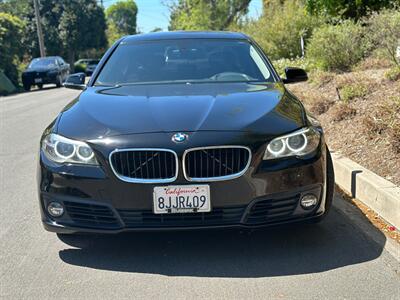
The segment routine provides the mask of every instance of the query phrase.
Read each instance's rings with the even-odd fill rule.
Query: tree
[[[250,0],[179,0],[176,2],[170,2],[169,7],[171,12],[169,30],[226,30],[230,25],[234,23],[242,16],[247,13]]]
[[[308,11],[312,14],[321,15],[319,14],[327,15],[332,17],[349,18],[355,19],[357,20],[369,13],[371,11],[377,11],[383,8],[389,7],[395,4],[400,4],[400,0],[306,0],[306,4]]]
[[[251,20],[239,27],[239,30],[244,32],[253,37],[270,57],[275,60],[283,58],[294,58],[302,56],[301,39],[307,44],[309,38],[311,37],[313,30],[323,24],[325,20],[321,17],[310,15],[307,13],[302,0],[280,1],[282,0],[270,0],[264,10],[262,16],[257,20]]]
[[[21,42],[24,28],[24,24],[21,19],[15,16],[5,13],[0,13],[0,69],[2,69],[8,78],[12,81],[14,85],[18,86],[18,72],[17,67],[24,52],[24,48]]]
[[[400,57],[397,57],[396,53],[398,48],[400,45],[400,11],[384,9],[378,13],[373,13],[365,22],[369,25],[368,28],[369,33],[368,36],[373,44],[374,48],[381,48],[386,57],[399,67],[400,67]]]
[[[102,8],[98,6],[96,0],[70,0],[66,1],[63,1],[62,9],[62,13],[60,18],[58,27],[60,40],[63,47],[63,52],[67,54],[67,59],[72,65],[78,53],[94,48],[102,48],[106,46],[106,39],[105,32],[106,26],[104,13]]]
[[[131,35],[137,33],[137,29],[136,18],[138,10],[137,6],[133,0],[126,0],[117,2],[109,7],[106,11],[106,15],[108,27],[107,33],[109,44],[111,44],[116,40],[125,35]]]
[[[75,58],[75,56],[90,51],[94,48],[99,49],[102,53],[102,48],[106,47],[106,40],[105,31],[106,29],[105,16],[102,8],[98,5],[96,0],[41,0],[39,6],[46,50],[46,55],[58,55],[67,57],[71,64]],[[22,19],[25,24],[25,29],[20,40],[25,47],[25,55],[28,57],[35,57],[39,56],[39,49],[36,31],[36,24],[32,0],[0,0],[0,9],[5,9],[18,16]]]
[[[30,8],[29,5],[29,0],[0,0],[0,12],[7,13],[22,19]]]

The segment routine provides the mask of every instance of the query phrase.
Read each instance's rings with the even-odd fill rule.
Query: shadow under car
[[[128,233],[112,235],[89,235],[79,237],[79,248],[66,248],[58,253],[64,263],[98,269],[117,271],[156,274],[171,276],[219,277],[250,278],[304,274],[321,272],[372,260],[380,256],[386,241],[386,237],[371,224],[371,230],[374,230],[379,242],[374,241],[367,237],[345,214],[333,206],[331,213],[320,225],[296,225],[252,231],[226,230],[206,230],[192,231]]]

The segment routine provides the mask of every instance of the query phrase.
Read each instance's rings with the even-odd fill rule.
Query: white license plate
[[[210,190],[209,185],[182,185],[180,186],[169,186],[155,187],[153,191],[153,212],[156,214],[181,213],[194,213],[207,212],[211,211],[210,198]]]
[[[42,83],[42,78],[36,78],[34,79],[35,83]]]

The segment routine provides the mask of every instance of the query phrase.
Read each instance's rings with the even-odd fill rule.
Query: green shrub
[[[24,52],[24,48],[21,42],[24,26],[24,24],[19,18],[6,13],[0,13],[0,69],[2,69],[7,77],[9,78],[14,85],[18,86],[19,79],[18,66]]]
[[[349,103],[352,99],[360,97],[364,97],[368,92],[368,88],[365,84],[358,82],[355,83],[346,85],[340,88],[341,99],[346,103]]]
[[[302,56],[300,40],[302,35],[306,43],[312,33],[313,29],[323,24],[323,19],[320,17],[308,15],[303,5],[303,1],[285,1],[282,5],[281,1],[273,1],[265,12],[258,20],[245,23],[239,30],[253,37],[268,55],[273,60],[284,58],[294,58]]]
[[[330,71],[348,71],[362,59],[365,57],[370,47],[369,43],[365,37],[365,29],[360,25],[347,20],[342,23],[337,25],[325,25],[315,30],[308,44],[306,55],[309,59],[314,61],[319,68]]]
[[[392,10],[385,9],[378,13],[373,14],[365,21],[368,25],[368,35],[370,39],[371,43],[380,53],[384,54],[385,58],[389,59],[395,64],[400,65],[400,57],[396,57],[396,51],[397,47],[400,47],[400,11],[394,9]]]
[[[86,70],[86,66],[88,65],[84,64],[74,64],[74,73],[85,72]]]
[[[400,66],[397,66],[390,69],[386,72],[385,73],[385,78],[390,79],[388,80],[395,81],[400,80]]]
[[[296,67],[301,68],[307,71],[308,72],[314,68],[313,64],[308,60],[304,58],[295,58],[291,59],[285,58],[284,58],[272,61],[272,63],[275,68],[280,76],[284,76],[285,75],[284,70],[286,67]]]

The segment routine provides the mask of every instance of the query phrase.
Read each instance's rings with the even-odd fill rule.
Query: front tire
[[[29,84],[23,84],[24,90],[26,91],[30,91],[31,87],[31,85]]]
[[[61,76],[57,76],[56,81],[56,85],[58,88],[62,86],[62,81]]]

